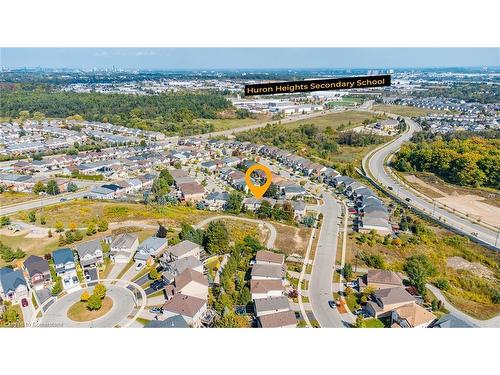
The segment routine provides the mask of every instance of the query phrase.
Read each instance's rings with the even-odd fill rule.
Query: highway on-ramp
[[[413,192],[394,179],[385,168],[385,162],[389,156],[399,150],[402,144],[410,139],[415,132],[420,130],[420,126],[414,121],[406,117],[407,130],[400,137],[366,156],[363,160],[363,166],[366,172],[374,178],[376,182],[386,189],[390,187],[391,193],[407,203],[410,206],[424,212],[443,223],[464,235],[466,235],[477,241],[497,250],[500,250],[500,238],[498,238],[498,232],[479,224],[473,222],[466,218],[440,207],[432,202]],[[500,216],[498,219],[500,226]]]

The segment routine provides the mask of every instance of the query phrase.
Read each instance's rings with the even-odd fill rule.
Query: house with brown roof
[[[416,303],[412,303],[407,305],[401,306],[391,312],[391,327],[402,328],[427,328],[430,324],[436,320],[436,316],[432,313]]]
[[[181,315],[191,327],[201,327],[201,317],[207,309],[207,300],[183,294],[176,294],[163,305],[163,313],[160,317],[167,319],[176,315]]]
[[[199,298],[206,299],[208,298],[208,281],[205,275],[192,269],[186,268],[180,275],[176,276],[174,280],[175,288],[175,292]]]
[[[267,280],[250,280],[250,291],[253,299],[258,299],[272,297],[277,297],[282,296],[284,292],[284,288],[283,284],[281,280],[276,280],[271,279]]]
[[[271,251],[265,250],[261,250],[256,253],[256,264],[268,264],[281,265],[281,267],[284,263],[284,256],[283,254],[279,254]]]
[[[194,181],[195,182],[189,182],[183,183],[179,185],[179,189],[181,193],[181,199],[187,202],[197,202],[203,200],[205,193],[205,189],[198,182]]]
[[[366,309],[369,314],[377,318],[382,317],[390,316],[392,311],[402,306],[407,305],[412,303],[416,303],[416,299],[402,287],[395,287],[393,288],[379,289],[373,293],[372,300],[367,302]]]
[[[262,328],[295,328],[297,323],[294,311],[286,311],[270,314],[259,317],[259,323]]]
[[[366,275],[360,280],[359,285],[363,287],[368,287],[376,289],[384,289],[398,287],[403,287],[403,276],[399,273],[387,270],[373,269],[369,269]]]

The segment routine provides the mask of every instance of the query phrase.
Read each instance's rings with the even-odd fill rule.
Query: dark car
[[[337,307],[336,304],[336,302],[332,300],[329,300],[328,303],[330,307],[331,308],[333,309]]]
[[[163,309],[160,307],[154,307],[150,309],[149,312],[153,314],[161,314],[163,313]]]
[[[26,307],[28,306],[28,302],[26,298],[23,298],[21,301],[22,307]]]
[[[411,199],[409,198],[405,198],[405,201],[410,202],[411,202]]]
[[[389,191],[390,190],[393,190],[393,187],[392,186],[388,186]]]
[[[164,280],[156,280],[158,281],[154,281],[150,286],[152,289],[156,291],[164,288],[167,284]]]

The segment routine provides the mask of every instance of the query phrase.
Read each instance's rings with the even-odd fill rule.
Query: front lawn
[[[376,318],[370,318],[372,319],[367,319],[365,320],[366,326],[366,328],[384,328],[385,326],[383,322]]]

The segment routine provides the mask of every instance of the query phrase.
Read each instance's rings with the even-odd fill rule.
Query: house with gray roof
[[[19,303],[22,298],[27,298],[29,293],[28,290],[28,286],[26,281],[21,270],[14,270],[9,267],[5,267],[0,269],[0,297],[5,301],[9,301],[13,303]]]
[[[162,238],[151,236],[141,243],[138,248],[134,256],[134,260],[138,263],[143,263],[147,262],[156,257],[168,246],[168,242],[166,238]]]
[[[51,277],[49,265],[48,261],[42,257],[31,255],[23,263],[23,268],[26,273],[29,282],[32,288],[38,290],[42,289],[46,286],[51,283]]]
[[[473,324],[463,320],[453,314],[447,314],[442,316],[442,317],[438,319],[430,325],[430,328],[478,328]]]
[[[100,240],[95,240],[84,242],[76,245],[76,249],[82,268],[92,268],[98,265],[103,263],[103,251]]]
[[[110,258],[116,263],[128,263],[133,255],[137,249],[139,244],[138,235],[131,233],[123,233],[116,236],[110,245]]]
[[[200,245],[189,240],[185,240],[167,249],[159,255],[161,255],[161,261],[166,263],[172,261],[182,258],[191,256],[197,258],[195,259],[200,259],[200,254],[202,249]]]
[[[254,300],[254,310],[257,317],[275,313],[282,312],[290,310],[290,305],[288,299],[288,297],[284,296],[273,297],[261,298]]]
[[[163,320],[152,320],[145,325],[144,328],[190,328],[189,324],[187,322],[182,315],[175,315]]]
[[[252,280],[262,280],[271,279],[282,280],[285,275],[285,270],[284,266],[276,264],[254,264],[251,271],[251,276]]]

